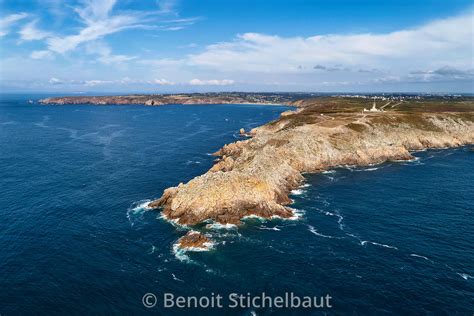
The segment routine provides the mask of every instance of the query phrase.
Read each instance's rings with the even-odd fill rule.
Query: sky
[[[474,93],[474,7],[471,1],[459,0],[357,0],[140,0],[0,0],[0,92],[47,92],[92,93],[96,92],[147,93],[204,92],[216,91],[297,92],[396,92]]]

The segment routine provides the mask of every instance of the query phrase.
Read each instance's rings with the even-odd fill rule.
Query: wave
[[[394,246],[383,244],[371,241],[364,240],[359,243],[363,246],[368,245],[366,244],[371,244],[376,246],[398,250],[398,248]]]
[[[245,216],[240,220],[249,220],[254,219],[258,220],[262,222],[265,222],[269,219],[253,214]]]
[[[187,160],[185,163],[185,165],[197,164],[201,164],[201,162],[197,160],[191,161],[193,160]]]
[[[152,247],[149,253],[147,254],[153,254],[155,252],[156,248],[153,244]]]
[[[307,191],[300,189],[293,189],[295,190],[291,190],[291,194],[294,195],[301,195],[305,193]]]
[[[137,202],[132,203],[128,209],[126,215],[132,227],[134,224],[134,220],[132,219],[138,216],[141,217],[144,212],[152,209],[149,207],[148,206],[151,201],[152,200],[147,199],[146,200],[142,200]]]
[[[464,273],[456,273],[464,279],[467,280],[469,279],[473,279],[474,277],[468,274]]]
[[[217,222],[213,222],[215,223],[210,223],[206,225],[207,230],[208,229],[223,230],[223,229],[228,230],[233,230],[237,229],[237,225],[233,224],[228,224],[230,223],[224,224],[219,223]]]
[[[194,261],[190,259],[190,258],[187,253],[190,252],[205,252],[209,251],[214,248],[215,244],[211,242],[204,243],[205,247],[207,248],[195,247],[189,247],[183,248],[179,247],[178,241],[177,243],[173,244],[172,250],[175,257],[181,262],[194,263]]]
[[[340,230],[344,231],[345,224],[344,223],[344,218],[339,212],[335,211],[334,213],[332,212],[319,209],[317,209],[318,212],[323,214],[327,216],[330,216],[337,217],[337,222]],[[330,203],[326,204],[329,205],[329,204]]]
[[[261,226],[256,228],[259,228],[257,229],[266,230],[279,231],[281,230],[277,227],[279,226],[271,227]]]
[[[327,238],[333,239],[331,238],[341,239],[342,237],[331,236],[322,234],[323,233],[318,232],[316,228],[311,225],[307,225],[309,231],[315,235],[320,237]]]
[[[381,168],[383,167],[373,167],[369,168],[366,168],[354,170],[359,172],[364,171],[375,171],[380,169]]]
[[[176,228],[183,230],[189,230],[189,226],[185,224],[180,224],[178,220],[179,219],[172,219],[168,218],[165,214],[161,213],[161,215],[157,217],[169,223],[175,227]]]
[[[332,174],[336,173],[336,170],[327,170],[320,173],[324,174]]]
[[[175,274],[173,273],[171,273],[172,276],[174,280],[181,282],[184,282],[184,280],[177,278]]]
[[[288,218],[281,218],[284,220],[293,220],[291,221],[299,220],[304,216],[305,212],[304,210],[294,209],[296,208],[290,208],[294,215]],[[274,217],[273,215],[272,218]]]
[[[433,261],[428,258],[424,256],[412,253],[413,254],[410,254],[411,257],[415,257],[424,259],[428,261],[433,262]]]

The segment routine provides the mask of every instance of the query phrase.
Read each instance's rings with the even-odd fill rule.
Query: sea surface
[[[35,314],[88,314],[111,315],[117,314],[268,315],[313,315],[428,314],[473,315],[474,304],[474,153],[470,147],[414,153],[417,159],[411,162],[391,162],[364,168],[338,168],[322,174],[306,175],[306,186],[292,192],[292,206],[299,211],[300,218],[293,220],[271,220],[247,219],[244,226],[208,229],[216,243],[211,251],[203,252],[177,252],[172,248],[178,238],[186,233],[186,228],[176,227],[160,217],[158,212],[145,210],[146,202],[161,195],[163,189],[189,180],[211,168],[214,158],[211,154],[225,144],[240,139],[238,129],[250,129],[276,118],[287,107],[251,105],[172,105],[157,107],[133,106],[46,106],[26,102],[42,96],[2,95],[0,105],[0,315]],[[190,296],[236,293],[258,295],[263,292],[277,297],[289,291],[301,296],[332,296],[332,308],[319,310],[264,308],[220,309],[163,309],[159,303],[153,308],[145,308],[141,301],[145,293],[154,293],[159,299],[163,293]]]

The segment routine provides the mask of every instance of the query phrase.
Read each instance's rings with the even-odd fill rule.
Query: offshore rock
[[[201,249],[205,250],[209,249],[212,245],[212,243],[210,239],[204,235],[196,231],[189,231],[186,235],[180,238],[177,243],[178,247],[184,249]]]

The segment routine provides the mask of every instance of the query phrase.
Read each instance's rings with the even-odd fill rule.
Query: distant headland
[[[143,94],[116,96],[69,96],[48,98],[38,101],[43,104],[55,104],[59,105],[72,104],[112,105],[139,105],[156,106],[172,104],[255,104],[278,105],[289,105],[293,102],[300,99],[310,97],[310,94],[280,93],[253,93],[234,92],[230,93],[201,93],[179,94],[151,94],[149,95]]]

